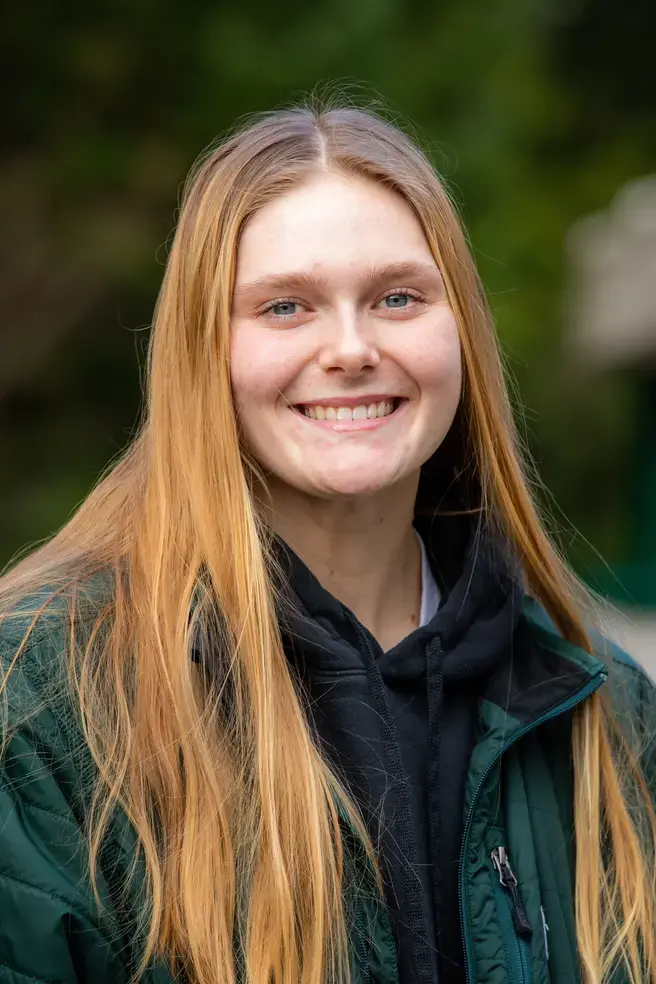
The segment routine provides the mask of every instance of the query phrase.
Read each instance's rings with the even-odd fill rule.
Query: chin
[[[339,496],[349,497],[364,496],[375,494],[392,485],[395,480],[391,475],[373,475],[362,468],[352,474],[328,475],[323,476],[312,483],[319,493],[328,497]]]

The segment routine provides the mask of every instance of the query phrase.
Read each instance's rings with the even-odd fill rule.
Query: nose
[[[364,323],[365,319],[359,319],[355,312],[343,312],[336,316],[330,325],[326,341],[321,350],[318,363],[325,372],[342,372],[349,376],[359,376],[363,371],[375,369],[380,364],[380,354],[377,345],[374,328]]]

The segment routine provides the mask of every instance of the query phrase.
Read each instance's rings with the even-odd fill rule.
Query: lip
[[[319,420],[309,417],[296,407],[301,406],[349,406],[344,400],[340,404],[316,401],[311,404],[298,404],[294,407],[290,407],[290,412],[308,424],[326,430],[330,430],[337,433],[362,432],[376,430],[397,420],[403,415],[410,401],[406,398],[395,397],[401,401],[395,410],[385,417],[359,420]],[[360,402],[354,402],[351,406],[357,406],[364,405]],[[371,398],[369,402],[380,402]],[[381,397],[381,399],[393,399],[390,397]]]

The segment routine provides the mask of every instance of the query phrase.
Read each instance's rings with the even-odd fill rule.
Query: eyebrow
[[[327,286],[327,278],[305,271],[291,271],[262,277],[248,283],[237,285],[234,292],[236,299],[253,292],[268,290],[302,289],[315,289]],[[434,264],[413,261],[392,263],[382,266],[372,266],[365,274],[361,281],[360,287],[367,289],[384,281],[411,278],[442,280],[439,268]]]

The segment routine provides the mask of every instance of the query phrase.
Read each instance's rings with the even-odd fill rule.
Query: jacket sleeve
[[[24,684],[20,670],[11,676],[5,722],[7,741],[0,763],[0,984],[127,984],[130,978],[113,907],[104,881],[101,887],[102,907],[96,903],[88,872],[88,856],[83,821],[74,806],[72,774],[56,718],[44,707],[43,694]],[[16,706],[17,695],[24,722],[12,728],[12,709]]]
[[[127,980],[126,970],[118,953],[110,913],[99,911],[92,893],[86,867],[86,840],[77,822],[65,809],[46,755],[23,737],[15,737],[10,744],[0,779],[0,984],[28,984],[33,981],[54,984],[121,984]]]

